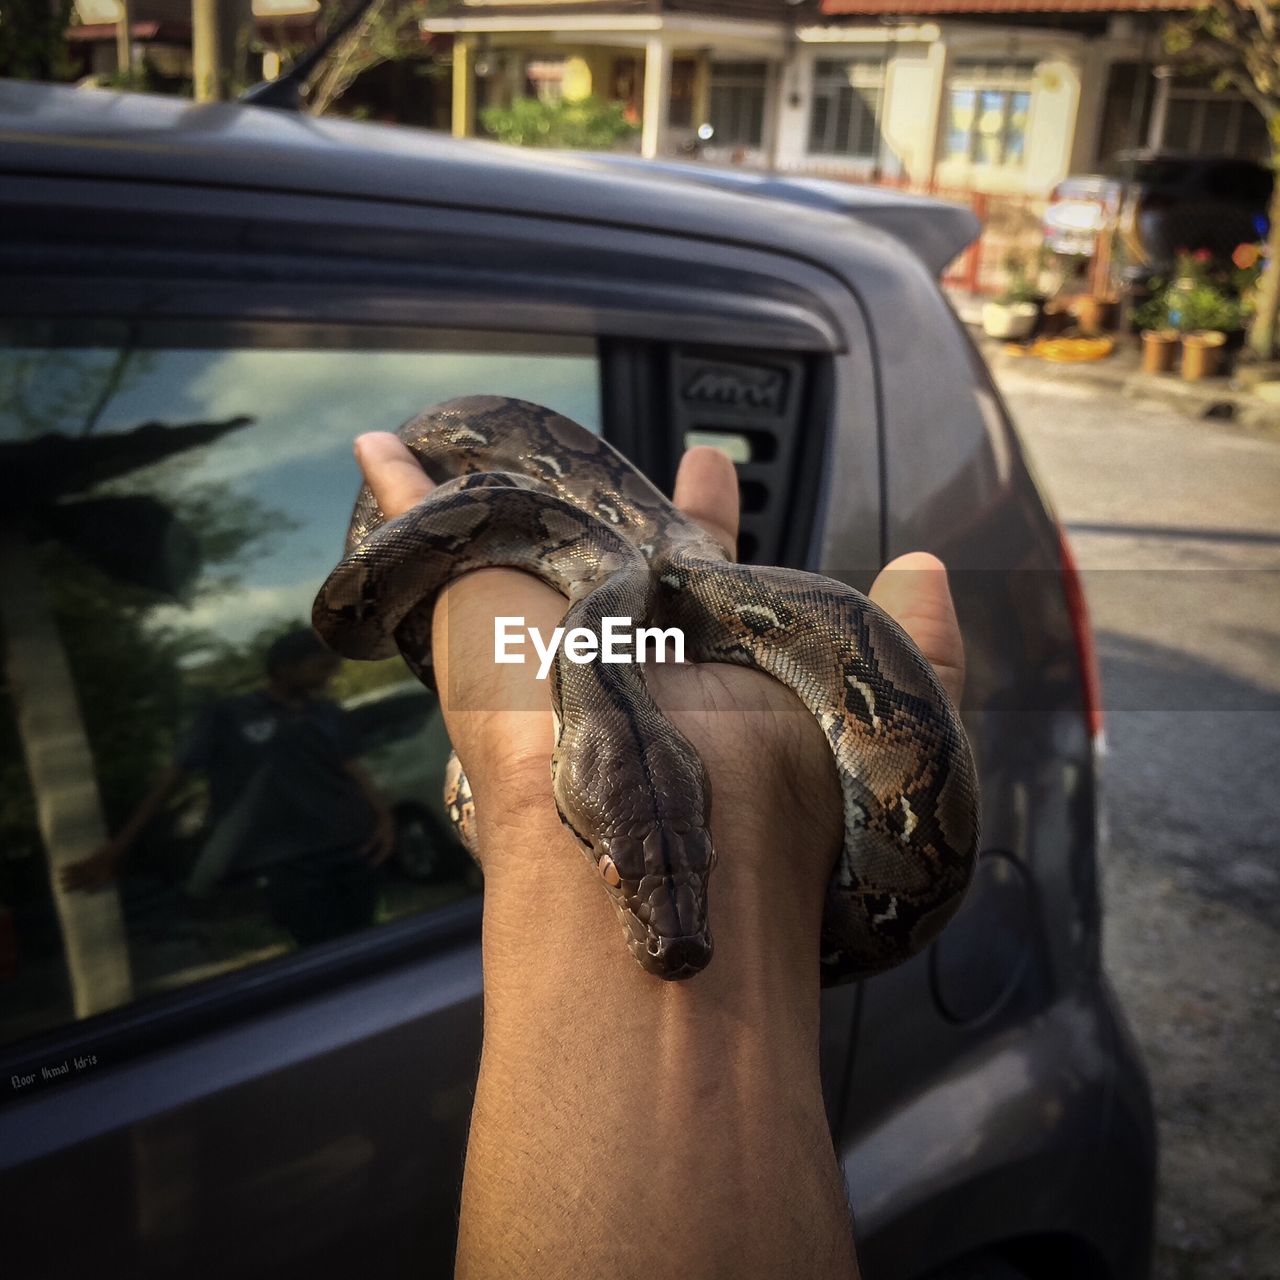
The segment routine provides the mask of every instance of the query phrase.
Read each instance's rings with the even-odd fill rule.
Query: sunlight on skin
[[[844,1280],[857,1274],[844,1189],[828,1131],[820,1084],[817,943],[827,881],[843,835],[839,789],[831,753],[816,721],[785,686],[755,671],[717,664],[646,667],[646,677],[662,709],[702,756],[712,786],[711,834],[720,859],[708,891],[716,958],[688,982],[664,983],[642,972],[627,951],[597,873],[559,822],[547,777],[553,734],[547,691],[532,666],[492,663],[493,617],[516,615],[548,634],[565,612],[565,599],[528,574],[494,569],[467,574],[444,590],[435,612],[433,648],[447,727],[473,786],[484,871],[485,1042],[467,1153],[456,1274],[463,1280],[511,1275],[658,1280],[671,1276],[730,1276],[744,1280],[788,1274]],[[916,638],[955,699],[961,690],[963,652],[944,570],[936,558],[919,553],[899,559],[877,578],[871,595]],[[686,453],[676,482],[675,503],[730,549],[736,544],[739,493],[733,463],[705,446]],[[433,486],[396,436],[372,432],[357,441],[356,455],[384,513],[396,515],[427,496]]]

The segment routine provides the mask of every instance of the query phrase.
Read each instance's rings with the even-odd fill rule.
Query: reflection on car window
[[[98,330],[0,346],[0,636],[7,679],[0,707],[0,1043],[9,1043],[73,1019],[442,905],[478,889],[478,877],[448,828],[440,793],[448,742],[435,699],[400,662],[344,663],[323,649],[307,625],[314,591],[338,556],[357,483],[350,442],[363,429],[390,429],[428,405],[464,393],[509,394],[535,400],[598,428],[597,358],[590,344],[416,334],[371,349],[369,338],[329,333],[290,348],[240,339],[231,347],[214,335],[104,334]]]

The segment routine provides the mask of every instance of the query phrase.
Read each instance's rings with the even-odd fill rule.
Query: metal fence
[[[890,177],[852,177],[846,172],[808,168],[805,172],[810,176],[885,187],[893,190],[924,195],[971,208],[982,228],[978,237],[943,272],[943,283],[977,295],[994,295],[1002,291],[1008,282],[1011,259],[1020,264],[1023,270],[1034,278],[1043,238],[1043,218],[1048,205],[1047,198],[1026,195],[987,193],[940,186],[934,182],[921,183]]]

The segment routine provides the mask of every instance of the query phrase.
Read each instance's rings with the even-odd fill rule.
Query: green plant
[[[1265,121],[1271,144],[1270,166],[1280,174],[1280,41],[1277,37],[1280,8],[1279,0],[1206,0],[1189,13],[1168,19],[1163,29],[1165,49],[1176,56],[1178,69],[1184,74],[1203,76],[1213,89],[1233,89],[1251,103]],[[1248,348],[1257,359],[1268,360],[1280,353],[1280,180],[1274,184],[1268,216],[1267,260],[1251,296]]]
[[[1169,295],[1168,310],[1170,322],[1183,333],[1204,330],[1227,332],[1239,329],[1242,324],[1242,311],[1239,301],[1212,284],[1204,283]]]
[[[1006,274],[1005,288],[996,301],[1003,305],[1012,305],[1024,303],[1037,303],[1042,301],[1037,282],[1025,261],[1016,254],[1009,254],[1004,263]]]
[[[1133,309],[1133,320],[1139,331],[1161,331],[1170,327],[1167,291],[1164,287],[1157,287],[1149,298]]]
[[[17,0],[0,7],[0,67],[7,78],[47,81],[65,81],[73,78],[76,69],[67,49],[66,34],[72,11],[72,0]]]
[[[604,102],[592,96],[574,101],[545,102],[537,98],[518,98],[508,107],[489,107],[480,112],[480,121],[485,130],[500,141],[525,146],[593,150],[608,150],[623,138],[633,135],[638,127],[626,120],[624,103]]]

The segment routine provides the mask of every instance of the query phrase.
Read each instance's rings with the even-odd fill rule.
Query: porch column
[[[471,137],[474,132],[474,78],[472,72],[472,43],[467,37],[455,37],[453,48],[452,77],[452,136],[459,138]]]
[[[672,52],[660,34],[649,38],[646,45],[641,144],[641,155],[646,158],[660,157],[667,130],[667,119],[669,108]]]

